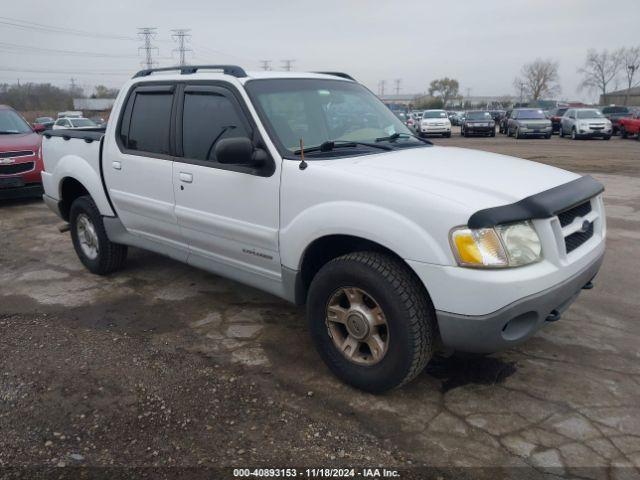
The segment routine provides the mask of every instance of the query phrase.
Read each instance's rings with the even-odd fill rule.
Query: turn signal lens
[[[464,228],[453,231],[451,236],[453,249],[459,264],[463,266],[488,267],[503,267],[508,265],[508,259],[497,233],[492,229],[483,229],[473,230]]]
[[[539,261],[542,257],[542,250],[540,240],[530,221],[504,225],[500,225],[494,228],[472,229],[462,227],[451,232],[451,244],[453,252],[459,265],[469,267],[486,267],[490,268],[503,267],[515,267],[525,265]]]

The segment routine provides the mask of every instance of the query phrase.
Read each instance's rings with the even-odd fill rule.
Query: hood
[[[35,133],[31,132],[30,133],[20,134],[0,134],[0,152],[24,150],[32,150],[37,153],[42,141],[41,136]]]
[[[513,203],[529,196],[569,182],[581,176],[576,174],[544,164],[488,152],[454,147],[435,147],[415,148],[359,157],[322,162],[326,167],[339,169],[340,171],[390,184],[395,184],[400,188],[409,188],[422,191],[427,195],[445,198],[448,202],[466,206],[469,213],[485,208]]]

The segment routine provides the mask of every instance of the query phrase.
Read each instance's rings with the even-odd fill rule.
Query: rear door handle
[[[121,162],[119,161],[113,161],[112,163],[112,167],[117,170],[121,170],[122,168]]]
[[[193,181],[193,176],[191,173],[181,172],[179,174],[179,180],[185,183],[192,183]]]

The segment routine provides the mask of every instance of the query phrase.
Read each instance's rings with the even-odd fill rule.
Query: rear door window
[[[154,154],[170,155],[170,131],[173,94],[172,88],[139,87],[130,97],[124,112],[121,124],[120,138],[125,148],[130,150]]]

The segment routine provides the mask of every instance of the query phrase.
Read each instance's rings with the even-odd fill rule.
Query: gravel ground
[[[76,257],[68,235],[57,232],[58,219],[39,201],[4,202],[0,207],[0,465],[0,478],[81,477],[82,470],[58,467],[92,467],[87,478],[96,478],[100,472],[130,478],[134,467],[175,467],[152,474],[189,472],[192,479],[205,467],[274,467],[385,466],[403,469],[403,478],[426,478],[421,466],[436,467],[429,474],[455,478],[554,475],[602,479],[640,477],[640,333],[637,271],[640,266],[640,141],[513,140],[502,137],[470,139],[455,137],[433,142],[513,154],[581,172],[591,172],[607,186],[608,252],[594,291],[584,293],[562,319],[519,348],[488,357],[435,359],[418,379],[403,389],[377,396],[355,391],[333,378],[314,351],[306,331],[303,311],[274,297],[144,251],[132,249],[126,270],[102,279],[86,272]]]

